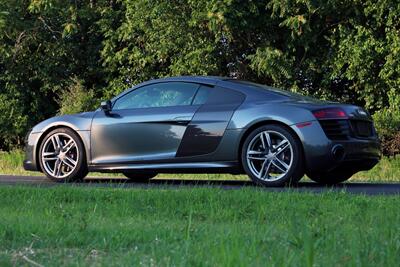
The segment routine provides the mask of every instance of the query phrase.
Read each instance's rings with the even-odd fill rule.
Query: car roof
[[[272,91],[266,86],[262,88],[252,85],[248,82],[228,77],[212,76],[176,76],[172,77],[168,77],[156,79],[149,80],[142,83],[138,84],[131,88],[123,92],[112,99],[113,101],[123,96],[140,87],[152,84],[167,82],[189,82],[213,86],[219,85],[220,86],[242,92],[243,93],[248,96],[251,96],[249,100],[251,99],[256,100],[266,94],[272,94],[277,95],[277,93]],[[282,97],[284,95],[278,94]]]
[[[140,84],[141,85],[156,83],[163,82],[191,82],[204,84],[215,85],[219,82],[230,78],[226,77],[212,76],[177,76],[173,77],[168,77],[150,80]]]

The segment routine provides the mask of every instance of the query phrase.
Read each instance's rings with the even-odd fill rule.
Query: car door
[[[91,130],[91,151],[92,165],[100,164],[137,163],[152,160],[164,160],[174,158],[186,129],[199,106],[191,104],[199,87],[199,84],[182,82],[162,82],[143,86],[126,94],[114,101],[112,110],[108,115],[101,111],[97,111],[93,119]]]
[[[205,157],[206,161],[211,159],[210,154],[216,150],[220,143],[226,131],[228,125],[234,112],[241,104],[245,100],[245,95],[232,89],[223,88],[218,86],[210,87],[202,85],[199,90],[193,103],[201,105],[189,124],[176,155],[179,159],[190,158],[194,156],[209,155]]]

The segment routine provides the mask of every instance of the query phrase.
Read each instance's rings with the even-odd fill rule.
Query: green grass
[[[125,189],[66,187],[61,186],[50,188],[0,187],[0,266],[20,266],[30,261],[47,266],[81,266],[85,265],[104,266],[320,266],[397,266],[400,259],[400,201],[398,196],[379,196],[371,197],[329,192],[324,194],[276,193],[266,192],[259,189],[226,190],[212,188],[160,189]]]
[[[354,175],[350,181],[388,182],[400,182],[400,156],[392,158],[383,158],[378,165],[369,171],[360,172]],[[44,175],[39,172],[29,172],[24,170],[22,166],[24,156],[23,151],[18,150],[10,152],[0,152],[0,174],[23,175]],[[159,174],[156,179],[176,178],[181,179],[208,180],[248,180],[248,176],[244,175],[214,174]],[[89,176],[102,177],[100,176],[113,177],[123,177],[122,175],[112,174],[90,173]]]

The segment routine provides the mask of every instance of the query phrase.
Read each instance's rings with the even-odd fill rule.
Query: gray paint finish
[[[193,83],[209,86],[214,95],[203,105],[194,105],[124,110],[113,111],[108,115],[99,109],[92,112],[54,117],[44,121],[35,126],[27,136],[25,168],[31,170],[38,170],[36,155],[42,139],[50,131],[58,127],[67,127],[77,132],[83,142],[90,170],[113,171],[152,169],[159,172],[168,171],[203,172],[236,172],[241,169],[239,157],[242,142],[255,126],[270,123],[279,123],[292,131],[301,142],[308,172],[315,172],[332,169],[341,164],[351,164],[362,169],[370,168],[380,159],[378,138],[375,134],[372,138],[362,139],[351,136],[346,140],[330,140],[311,111],[322,108],[339,107],[345,110],[351,120],[371,121],[369,114],[360,113],[359,107],[315,100],[300,96],[281,93],[276,89],[245,84],[220,77],[188,77],[173,77],[149,81],[138,85],[113,98],[112,102],[130,92],[145,85],[156,83],[177,82]],[[333,146],[339,144],[347,151],[343,162],[334,161],[330,152]],[[305,122],[310,122],[305,128],[296,126]],[[230,98],[229,94],[244,96],[235,98]]]
[[[92,122],[91,141],[92,147],[91,152],[92,160],[92,164],[104,164],[121,163],[148,160],[157,160],[174,158],[186,129],[188,124],[199,106],[185,106],[183,107],[150,108],[127,110],[119,110],[107,115],[100,111],[96,112]]]
[[[242,104],[245,99],[245,95],[239,92],[218,87],[210,88],[209,100],[199,108],[188,126],[176,157],[183,157],[200,155],[212,153],[217,148],[236,109]]]

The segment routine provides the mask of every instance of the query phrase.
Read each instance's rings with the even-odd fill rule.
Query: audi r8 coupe
[[[219,173],[246,174],[256,183],[268,186],[281,186],[298,182],[305,174],[317,183],[333,184],[345,181],[358,171],[371,169],[380,160],[380,144],[370,115],[362,108],[352,105],[322,101],[255,83],[219,77],[187,77],[166,78],[148,81],[131,88],[112,99],[101,103],[101,107],[95,111],[54,117],[37,124],[28,134],[26,140],[26,158],[23,165],[26,170],[41,171],[49,178],[58,182],[76,181],[84,178],[89,171],[104,172],[120,172],[134,181],[146,181],[161,173]]]

